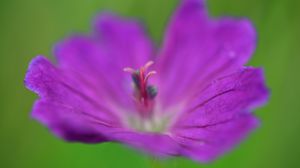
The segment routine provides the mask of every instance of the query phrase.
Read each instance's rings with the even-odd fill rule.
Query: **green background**
[[[135,17],[143,21],[146,25],[151,36],[158,44],[161,38],[168,19],[178,2],[174,0],[1,0],[0,5],[0,121],[0,167],[7,168],[33,168],[37,167],[50,168],[70,167],[75,168],[85,167],[92,168],[113,168],[124,167],[137,168],[150,167],[151,163],[145,155],[117,144],[108,143],[96,145],[72,144],[66,143],[53,136],[42,126],[30,118],[30,111],[34,100],[38,97],[23,87],[23,80],[29,61],[38,54],[43,54],[52,59],[51,50],[53,45],[62,38],[74,32],[88,32],[90,28],[90,22],[95,14],[102,10],[111,10],[125,16]],[[300,156],[300,96],[300,57],[299,52],[300,46],[300,1],[296,0],[208,0],[210,13],[215,16],[225,15],[244,16],[251,18],[258,29],[259,36],[258,50],[249,64],[265,67],[267,83],[272,92],[268,105],[255,112],[262,119],[262,126],[237,148],[209,165],[201,165],[188,159],[178,158],[169,160],[161,166],[170,167],[237,167],[241,168],[254,167],[298,167]]]

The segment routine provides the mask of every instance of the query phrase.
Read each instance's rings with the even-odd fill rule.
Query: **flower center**
[[[124,68],[123,71],[131,73],[131,78],[132,76],[134,90],[133,94],[137,109],[141,117],[145,117],[147,118],[151,117],[152,111],[153,113],[154,102],[154,98],[155,98],[157,94],[157,90],[155,86],[151,85],[148,84],[148,80],[152,75],[156,74],[156,71],[150,71],[148,72],[149,67],[154,63],[153,61],[149,61],[143,66],[138,69],[134,69],[129,67]]]

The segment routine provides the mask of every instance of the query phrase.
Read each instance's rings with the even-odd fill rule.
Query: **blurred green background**
[[[0,167],[7,168],[29,168],[41,167],[45,168],[60,167],[64,168],[68,167],[77,168],[85,167],[92,168],[117,168],[121,167],[142,168],[150,167],[149,161],[145,155],[117,144],[108,143],[97,145],[69,144],[58,139],[51,134],[41,125],[29,117],[33,101],[38,97],[23,87],[23,78],[30,60],[38,54],[44,54],[52,58],[51,51],[53,45],[62,38],[74,32],[83,32],[87,33],[90,29],[90,22],[95,14],[102,10],[111,10],[125,16],[135,17],[143,21],[146,25],[151,36],[158,44],[161,38],[168,19],[178,2],[174,0],[71,0],[1,0],[0,5],[0,126]],[[171,167],[226,167],[235,168],[270,167],[274,168],[289,167],[300,167],[300,101],[300,45],[300,0],[208,0],[209,8],[212,15],[217,16],[223,15],[244,16],[251,18],[258,29],[259,39],[257,52],[249,64],[256,66],[264,66],[266,73],[267,83],[273,93],[267,106],[256,111],[256,114],[262,119],[262,126],[237,148],[209,165],[201,165],[187,159],[179,158],[169,160],[162,166]]]

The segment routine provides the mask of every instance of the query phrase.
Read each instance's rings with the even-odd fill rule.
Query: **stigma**
[[[134,69],[129,67],[124,68],[123,71],[131,73],[131,77],[132,77],[134,91],[133,92],[134,99],[136,103],[138,110],[142,116],[149,116],[152,112],[153,111],[154,99],[155,98],[157,94],[157,90],[155,86],[147,84],[150,77],[157,73],[156,71],[148,71],[149,67],[155,63],[153,61],[149,61],[143,66],[138,69]]]

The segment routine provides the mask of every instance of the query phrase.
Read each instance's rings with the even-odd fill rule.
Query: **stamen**
[[[134,69],[129,67],[125,67],[122,71],[131,73],[132,78],[134,86],[134,93],[133,91],[134,98],[137,104],[137,108],[140,113],[143,117],[146,117],[152,114],[153,109],[154,99],[155,98],[157,94],[157,90],[155,86],[149,85],[148,84],[148,79],[152,76],[157,73],[156,71],[152,71],[148,72],[147,71],[152,64],[153,66],[154,62],[149,60],[146,64],[138,69]]]
[[[150,71],[145,77],[144,82],[147,82],[149,77],[150,77],[156,74],[158,72],[154,71]]]
[[[144,66],[144,70],[147,71],[147,70],[150,66],[154,64],[154,61],[148,61]]]
[[[135,70],[134,69],[129,67],[127,67],[123,68],[124,73],[125,72],[134,73],[137,71]]]

